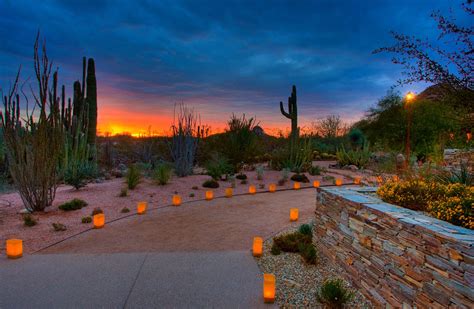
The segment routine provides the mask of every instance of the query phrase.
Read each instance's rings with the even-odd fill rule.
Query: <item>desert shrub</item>
[[[344,285],[344,281],[338,278],[336,279],[329,279],[325,280],[317,293],[317,297],[318,301],[324,304],[330,308],[343,308],[345,304],[351,301],[354,296],[353,292],[349,291]]]
[[[192,198],[196,196],[195,195],[194,193],[190,193],[189,196],[190,197]]]
[[[285,168],[287,168],[294,172],[302,172],[307,170],[311,165],[313,154],[312,146],[310,138],[300,138],[295,141],[294,147],[291,147],[291,143],[287,147],[283,147],[275,150],[272,155],[272,159],[270,163],[272,168],[278,170]]]
[[[307,183],[309,183],[309,181],[308,177],[304,174],[297,174],[299,173],[295,174],[291,177],[291,180],[298,182]]]
[[[303,224],[299,226],[298,231],[300,233],[304,235],[311,236],[312,238],[312,226],[309,224]]]
[[[136,188],[140,182],[141,180],[141,173],[137,166],[133,164],[131,165],[130,165],[126,174],[126,181],[128,189],[132,190]]]
[[[288,252],[299,252],[299,244],[303,243],[304,244],[311,244],[312,239],[309,235],[304,235],[298,232],[294,232],[292,233],[286,234],[275,237],[273,240],[274,245],[278,247],[281,251]]]
[[[247,175],[242,173],[240,173],[236,175],[236,178],[240,180],[245,180],[247,179]]]
[[[67,229],[65,225],[61,223],[52,223],[52,228],[53,226],[54,231],[66,231]]]
[[[216,180],[220,179],[222,175],[226,175],[231,173],[232,171],[232,167],[228,162],[226,158],[222,156],[214,155],[206,164],[206,166],[207,174]]]
[[[343,144],[336,154],[338,163],[340,166],[353,165],[357,166],[359,168],[364,168],[368,164],[371,154],[369,150],[367,143],[362,149],[356,150],[352,150],[346,151]]]
[[[322,177],[323,181],[333,182],[335,181],[335,177],[330,175],[325,175]]]
[[[425,210],[428,203],[431,199],[437,199],[443,192],[443,186],[440,185],[434,182],[426,182],[420,179],[407,179],[409,180],[399,182],[391,181],[387,182],[379,187],[377,193],[383,201],[414,210]]]
[[[452,224],[462,226],[470,229],[474,229],[474,213],[473,209],[474,201],[474,187],[470,186],[466,186],[458,183],[456,184],[450,184],[446,186],[444,193],[441,198],[433,199],[427,203],[427,211],[433,216],[439,219],[452,223]]]
[[[274,255],[280,255],[281,253],[281,249],[274,243],[273,242],[271,249],[271,254]]]
[[[37,220],[30,214],[24,214],[23,217],[23,221],[25,226],[31,227],[36,225],[37,224]]]
[[[124,207],[121,209],[121,213],[129,213],[130,211],[130,209],[126,207]]]
[[[84,200],[78,199],[76,198],[72,200],[64,203],[58,206],[58,208],[65,211],[69,211],[78,210],[88,205]]]
[[[436,177],[441,182],[446,184],[450,184],[457,183],[469,186],[473,186],[474,184],[474,172],[470,171],[467,165],[468,164],[461,164],[459,169],[446,172],[442,173]]]
[[[312,166],[308,169],[308,173],[313,176],[320,175],[321,175],[322,171],[323,171],[321,167],[318,165],[314,166]]]
[[[257,166],[255,172],[256,170],[257,180],[263,180],[264,172],[264,167],[262,165],[258,165],[260,166]]]
[[[84,217],[82,217],[81,222],[84,224],[93,222],[92,221],[92,217],[88,216]]]
[[[306,263],[311,264],[316,264],[317,260],[317,252],[313,244],[309,243],[299,243],[299,251],[302,257],[305,261]]]
[[[96,176],[97,172],[96,171],[96,166],[95,162],[83,161],[79,161],[77,162],[70,162],[65,169],[63,173],[63,178],[65,183],[72,186],[77,190],[87,185],[87,180],[92,178]]]
[[[217,188],[219,187],[219,183],[216,180],[212,179],[208,179],[210,180],[206,180],[202,185],[203,187],[208,188]]]
[[[119,194],[119,197],[127,197],[128,195],[128,189],[127,187],[123,187],[122,189],[121,187],[121,190]]]
[[[95,207],[97,208],[94,208],[91,214],[91,216],[93,216],[97,214],[103,213],[103,210],[99,207]]]
[[[162,185],[166,185],[169,181],[171,178],[172,170],[171,166],[165,163],[161,163],[156,166],[153,172],[153,179],[157,184]]]

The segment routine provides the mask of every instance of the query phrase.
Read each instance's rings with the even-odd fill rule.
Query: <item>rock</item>
[[[23,209],[22,209],[19,211],[17,212],[20,214],[30,214],[30,212],[25,208]]]
[[[405,156],[403,154],[399,153],[396,157],[396,166],[397,170],[400,170],[404,168],[405,160]]]
[[[356,171],[360,169],[356,166],[354,165],[349,165],[348,168],[352,171]]]

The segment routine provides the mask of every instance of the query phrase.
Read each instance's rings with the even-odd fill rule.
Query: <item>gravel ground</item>
[[[324,308],[316,299],[316,294],[323,281],[328,278],[342,277],[343,269],[333,263],[328,259],[320,254],[318,257],[318,263],[315,265],[307,265],[298,253],[287,253],[283,252],[279,255],[272,255],[270,251],[272,244],[272,237],[264,242],[264,251],[262,257],[255,258],[262,272],[275,274],[277,283],[276,302],[281,308]],[[348,288],[355,292],[354,298],[347,306],[347,308],[372,308],[371,303],[358,291],[346,282]],[[293,228],[288,230],[280,232],[276,235],[292,232],[296,229]]]

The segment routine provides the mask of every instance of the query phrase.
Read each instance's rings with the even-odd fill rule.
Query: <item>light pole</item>
[[[415,94],[412,92],[408,92],[405,97],[405,106],[407,110],[407,121],[406,142],[405,148],[406,154],[405,163],[405,167],[408,171],[410,159],[410,135],[412,119],[412,107],[410,107],[411,104],[415,98]]]

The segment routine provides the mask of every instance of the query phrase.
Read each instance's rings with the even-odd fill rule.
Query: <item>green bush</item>
[[[123,187],[120,192],[119,195],[119,197],[124,197],[128,196],[128,189],[127,187]]]
[[[309,183],[309,180],[305,174],[297,174],[299,173],[295,174],[291,177],[291,180],[298,182],[307,183]]]
[[[124,207],[121,209],[121,213],[129,213],[130,211],[130,209],[126,207]]]
[[[299,251],[306,263],[311,264],[316,264],[317,260],[317,252],[313,244],[309,243],[300,243],[299,246]]]
[[[218,180],[220,179],[222,175],[226,175],[231,173],[232,171],[232,167],[228,162],[228,161],[225,157],[214,155],[212,159],[207,162],[206,166],[207,174],[213,178],[214,180]]]
[[[57,207],[60,209],[65,211],[69,211],[78,210],[88,205],[84,200],[78,199],[76,198],[72,200],[64,203]]]
[[[312,240],[312,236],[304,235],[298,232],[294,232],[292,233],[286,234],[275,237],[273,240],[274,245],[275,245],[280,248],[281,251],[288,252],[299,252],[299,244],[303,243],[304,244],[311,244]]]
[[[92,221],[92,217],[88,216],[86,217],[82,217],[81,222],[84,224],[93,222]]]
[[[30,227],[35,226],[37,224],[37,220],[30,214],[24,214],[23,217],[24,225]]]
[[[320,175],[321,175],[322,171],[323,171],[321,167],[317,165],[316,166],[312,166],[308,169],[308,173],[313,176]]]
[[[304,235],[311,236],[312,238],[312,226],[309,224],[303,224],[299,226],[298,231],[300,233]]]
[[[210,180],[206,180],[202,185],[203,187],[208,188],[217,188],[219,187],[219,183],[216,180],[212,179],[208,179]]]
[[[141,173],[137,166],[133,164],[128,168],[128,170],[126,174],[126,181],[128,189],[132,190],[135,189],[140,182],[141,180]]]
[[[172,173],[172,169],[170,165],[165,163],[162,163],[157,165],[153,172],[153,179],[157,184],[161,185],[165,185],[168,183],[171,178]]]
[[[103,213],[103,211],[100,207],[96,207],[96,209],[95,207],[91,214],[91,216],[93,216],[97,214]]]
[[[52,224],[54,231],[66,231],[67,229],[65,225],[61,223],[52,223]]]
[[[355,294],[344,287],[344,281],[341,279],[327,279],[322,285],[317,294],[318,301],[324,304],[330,308],[343,308],[345,304],[351,301],[354,295]]]
[[[65,183],[72,186],[77,190],[87,185],[87,180],[95,177],[97,173],[96,169],[96,165],[91,162],[88,161],[84,162],[70,163],[64,171],[63,177]]]
[[[354,165],[360,168],[364,168],[368,164],[371,154],[366,143],[363,148],[359,150],[352,150],[346,151],[343,145],[337,152],[336,155],[339,166]]]
[[[242,173],[240,173],[236,175],[236,178],[240,180],[245,180],[247,179],[247,175]]]
[[[470,171],[469,170],[467,164],[461,164],[459,169],[457,170],[453,170],[446,172],[443,173],[437,177],[438,178],[436,179],[445,184],[452,184],[457,183],[469,186],[473,186],[474,184],[474,173]]]
[[[280,255],[281,253],[281,249],[274,243],[273,242],[271,249],[271,254],[274,255]]]

